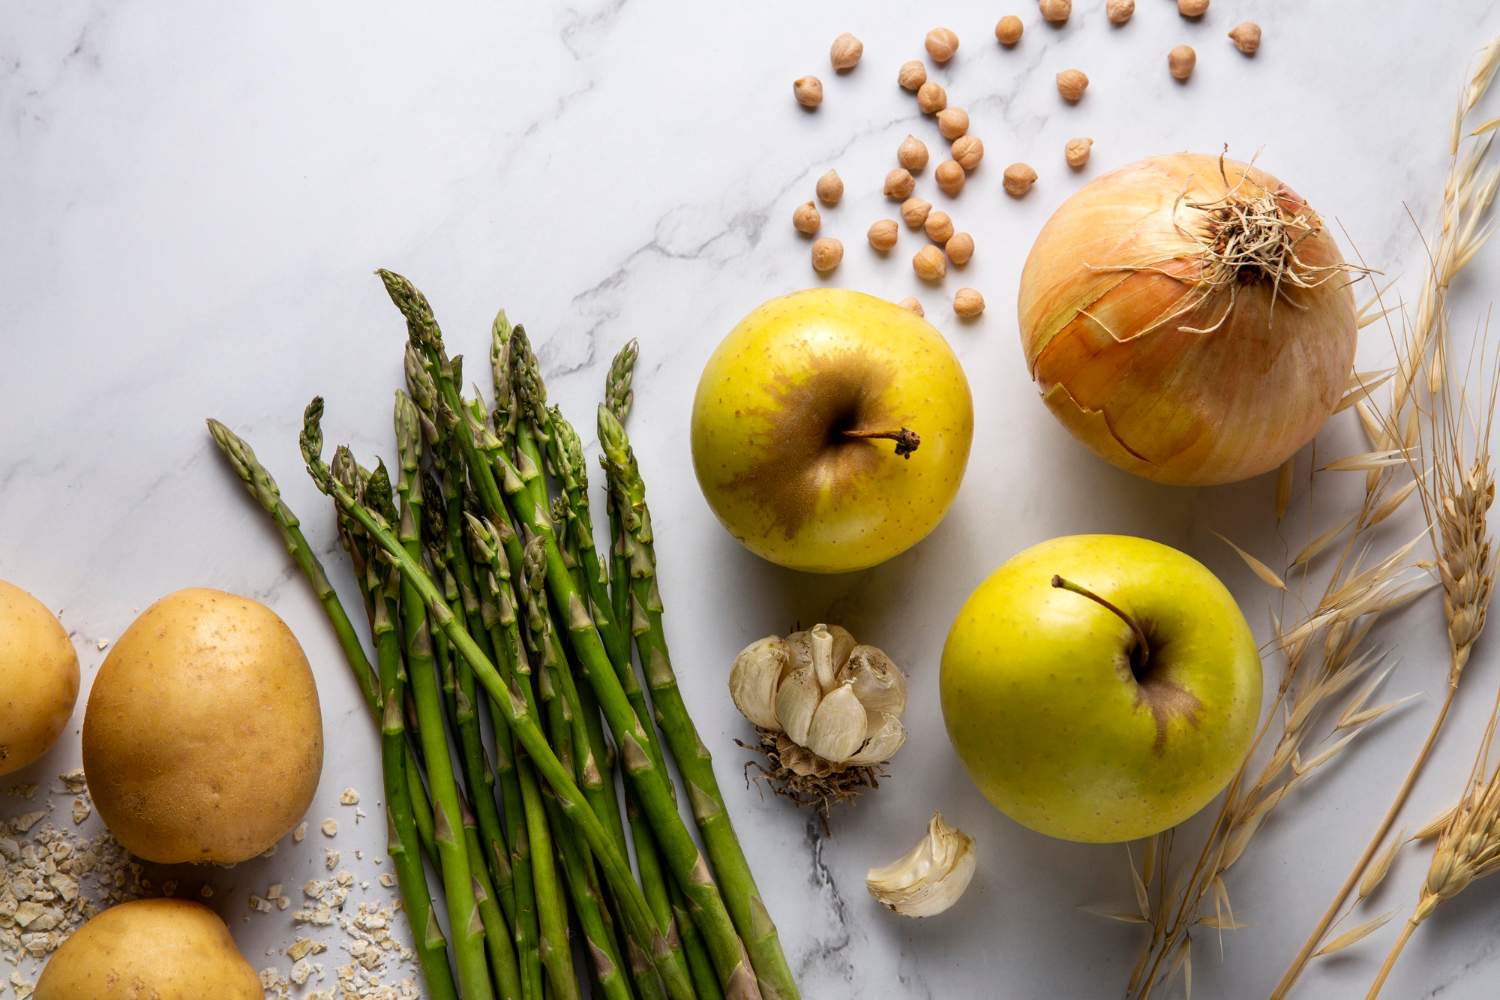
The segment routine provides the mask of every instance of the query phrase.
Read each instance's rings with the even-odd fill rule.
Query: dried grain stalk
[[[1468,120],[1500,69],[1500,35],[1483,49],[1459,99],[1450,136],[1450,161],[1439,220],[1428,248],[1430,259],[1416,311],[1406,326],[1389,410],[1375,432],[1375,448],[1412,448],[1426,427],[1427,445],[1415,459],[1421,468],[1415,487],[1422,502],[1444,595],[1444,612],[1451,646],[1447,691],[1427,737],[1373,838],[1270,997],[1282,1000],[1326,936],[1345,900],[1360,880],[1409,795],[1448,716],[1472,647],[1483,628],[1494,574],[1485,519],[1494,494],[1488,454],[1489,425],[1494,403],[1493,385],[1474,429],[1473,456],[1466,457],[1466,422],[1473,420],[1466,400],[1441,392],[1449,377],[1451,346],[1447,293],[1452,280],[1473,258],[1495,229],[1486,220],[1500,183],[1500,170],[1491,157],[1496,122],[1469,129]],[[1371,483],[1387,475],[1382,469],[1367,473]],[[1424,380],[1428,404],[1419,391]],[[1466,132],[1478,141],[1464,144]]]

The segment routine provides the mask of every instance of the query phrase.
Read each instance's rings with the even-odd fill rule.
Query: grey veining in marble
[[[0,574],[61,610],[90,680],[111,640],[152,600],[185,585],[215,586],[266,601],[293,626],[317,668],[330,752],[311,821],[339,817],[338,847],[371,878],[384,827],[337,805],[345,786],[379,799],[378,744],[318,606],[268,524],[215,453],[202,421],[213,414],[251,439],[354,604],[326,505],[302,473],[295,437],[303,404],[317,392],[328,397],[327,435],[366,456],[391,455],[390,396],[400,382],[402,324],[371,272],[380,265],[406,273],[429,294],[453,348],[481,360],[496,307],[528,326],[555,399],[586,429],[610,355],[630,336],[642,341],[633,434],[653,502],[673,658],[807,998],[1098,998],[1122,993],[1142,932],[1079,910],[1132,898],[1124,848],[1057,843],[1020,828],[986,804],[956,765],[936,703],[938,658],[949,623],[971,589],[1004,559],[1040,539],[1087,530],[1141,534],[1184,548],[1226,579],[1264,640],[1271,632],[1266,590],[1212,534],[1221,531],[1274,562],[1307,534],[1305,485],[1278,537],[1271,477],[1210,489],[1171,489],[1136,480],[1093,459],[1046,414],[1024,370],[1014,312],[1020,266],[1036,232],[1062,198],[1101,172],[1144,156],[1182,149],[1252,155],[1345,229],[1343,240],[1414,299],[1446,163],[1449,118],[1465,63],[1500,26],[1494,2],[1218,0],[1200,21],[1181,20],[1170,0],[1141,0],[1129,25],[1110,28],[1100,0],[1079,0],[1065,27],[1045,25],[1031,0],[1003,4],[578,2],[565,5],[438,2],[174,4],[151,0],[11,0],[0,15]],[[714,521],[689,470],[687,422],[692,389],[712,348],[742,314],[770,296],[821,282],[920,300],[959,354],[975,389],[977,428],[966,484],[945,523],[916,549],[870,572],[820,579],[779,570],[743,552]],[[1447,661],[1438,608],[1432,597],[1380,628],[1402,663],[1387,690],[1429,693],[1370,731],[1275,816],[1228,879],[1237,914],[1255,925],[1199,945],[1194,992],[1223,1000],[1263,999],[1364,843],[1435,713]],[[887,650],[911,675],[910,739],[879,791],[835,815],[829,830],[739,781],[748,730],[725,694],[728,664],[749,639],[825,619]],[[961,36],[958,58],[933,72],[985,142],[985,160],[956,200],[937,193],[928,167],[918,189],[977,241],[974,261],[934,287],[914,278],[910,230],[884,258],[867,247],[865,228],[896,211],[879,187],[907,133],[946,148],[894,75],[939,22]],[[1390,997],[1492,998],[1500,968],[1500,882],[1478,883],[1419,932],[1390,983]],[[864,870],[906,852],[935,808],[978,840],[981,867],[962,903],[941,917],[911,923],[877,907],[862,888]],[[320,835],[257,862],[210,874],[218,907],[256,967],[280,965],[296,930],[286,912],[252,913],[244,897],[322,874]],[[1403,820],[1423,823],[1460,789],[1500,677],[1490,641],[1480,644],[1453,720]],[[840,269],[818,277],[790,214],[831,166],[848,187],[822,224],[847,247]],[[1309,972],[1299,997],[1362,998],[1396,925]],[[1454,328],[1465,346],[1483,325],[1500,273],[1500,251],[1488,247],[1453,290]],[[1425,851],[1409,848],[1367,910],[1410,908],[1425,870]],[[82,704],[63,741],[20,779],[42,782],[77,765]],[[828,44],[847,29],[866,43],[858,69],[832,73]],[[1264,26],[1265,44],[1252,60],[1237,54],[1224,33],[1247,18]],[[1019,159],[1041,175],[1021,201],[1000,192],[1001,170]],[[989,308],[976,322],[955,320],[950,297],[963,284],[982,290]],[[1058,99],[1053,74],[1081,67],[1093,82],[1077,107]],[[1320,455],[1359,447],[1348,413],[1319,436]],[[1167,76],[1166,51],[1186,41],[1200,56],[1187,85]],[[814,113],[792,102],[792,79],[821,75],[827,99]],[[1381,367],[1391,354],[1389,335],[1376,324],[1360,345],[1361,368]],[[1095,139],[1091,163],[1076,174],[1063,164],[1063,143],[1077,134]],[[1027,24],[1014,51],[995,44],[994,20],[1013,9]],[[1317,494],[1320,525],[1340,515],[1336,488]],[[0,796],[0,816],[25,807]]]

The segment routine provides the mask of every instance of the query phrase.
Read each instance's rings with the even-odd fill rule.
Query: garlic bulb
[[[900,720],[906,708],[906,679],[897,666],[878,648],[860,644],[842,627],[819,624],[783,638],[771,636],[750,644],[737,656],[729,681],[731,696],[744,717],[766,732],[783,734],[798,749],[809,752],[788,754],[788,766],[800,774],[824,773],[849,767],[873,765],[889,758],[905,743],[906,731]]]
[[[927,836],[908,854],[890,865],[868,869],[866,881],[868,891],[878,902],[901,915],[916,918],[935,915],[951,907],[968,887],[976,867],[975,842],[961,831],[947,824],[939,813],[935,813],[929,824]]]

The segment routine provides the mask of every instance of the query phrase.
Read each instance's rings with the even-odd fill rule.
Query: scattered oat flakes
[[[262,853],[259,857],[267,858],[273,856],[277,851],[278,844],[274,843]]]
[[[69,793],[77,794],[85,792],[87,788],[86,777],[81,767],[72,771],[59,775],[59,779],[63,782]]]
[[[207,898],[211,897],[213,893],[212,887],[208,884],[204,884],[199,891],[200,896]]]
[[[45,815],[45,811],[36,811],[16,817],[10,821],[11,828],[18,833],[28,833]]]
[[[337,834],[338,830],[338,824],[334,819],[330,818],[323,821],[320,828],[324,835],[331,838]]]
[[[81,824],[87,819],[91,812],[91,808],[88,802],[82,796],[74,799],[72,807],[72,815],[75,825]]]
[[[382,873],[379,877],[379,881],[381,885],[388,888],[394,886],[395,880],[393,876],[389,873]]]
[[[163,895],[169,897],[174,897],[178,884],[177,880],[169,880],[163,883],[162,888]]]
[[[342,805],[348,806],[357,805],[360,800],[359,793],[351,787],[345,789],[341,796],[340,801]]]
[[[294,842],[301,842],[305,837],[307,829],[307,824],[304,820],[294,829],[293,834]]]
[[[325,863],[328,870],[331,871],[337,867],[340,857],[340,852],[335,849],[325,849]]]
[[[99,639],[96,644],[99,651],[103,651],[107,647],[109,643],[109,639]]]
[[[269,913],[274,909],[271,903],[258,895],[252,894],[249,897],[249,904],[251,908],[263,913]]]

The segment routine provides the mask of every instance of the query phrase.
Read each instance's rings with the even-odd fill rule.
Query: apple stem
[[[845,437],[867,439],[889,439],[896,442],[895,454],[907,459],[920,445],[920,435],[906,428],[902,427],[897,430],[875,431],[867,431],[846,429],[841,432]]]
[[[1051,587],[1069,591],[1092,600],[1115,614],[1128,624],[1135,634],[1140,651],[1140,659],[1133,669],[1138,673],[1149,661],[1149,647],[1146,635],[1136,620],[1110,601],[1080,585],[1065,579],[1059,575],[1054,575],[1051,579]]]

